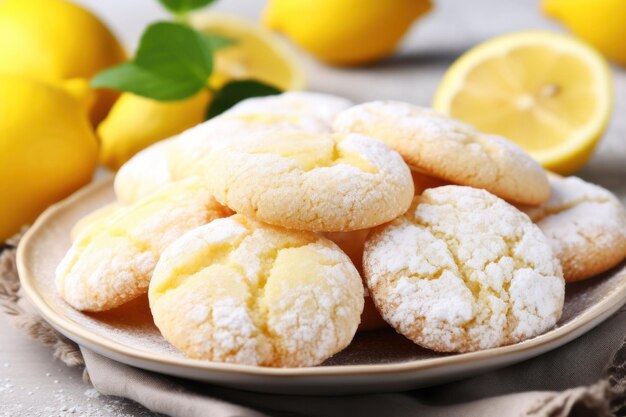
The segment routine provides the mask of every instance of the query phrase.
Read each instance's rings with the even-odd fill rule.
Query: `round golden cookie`
[[[444,186],[427,190],[416,198],[410,210],[403,216],[372,231],[365,244],[364,269],[368,288],[378,309],[389,324],[406,337],[425,348],[445,352],[467,352],[515,343],[539,335],[554,326],[561,315],[564,299],[564,282],[561,269],[546,237],[522,212],[487,191],[464,186]]]
[[[410,204],[414,192],[410,171],[400,155],[381,142],[359,134],[344,135],[276,132],[254,134],[233,140],[212,151],[196,174],[203,176],[209,189],[218,201],[237,212],[267,223],[293,229],[326,232],[349,231],[371,227],[391,220],[406,211]]]
[[[626,256],[626,209],[612,193],[601,187],[584,181],[576,177],[563,178],[555,175],[549,175],[552,191],[550,199],[539,207],[526,207],[522,208],[550,240],[553,250],[561,263],[566,282],[572,282],[582,280],[606,271],[620,263]]]
[[[69,250],[56,269],[56,287],[61,297],[69,304],[79,310],[96,312],[115,308],[147,292],[152,273],[160,255],[168,245],[186,232],[217,218],[233,214],[218,203],[196,178],[173,183],[148,197],[131,205],[117,209],[107,221],[96,222],[79,233]]]
[[[277,367],[299,367],[316,365],[348,346],[356,331],[363,306],[363,287],[358,273],[346,255],[332,242],[313,233],[294,231],[262,224],[239,215],[219,219],[189,232],[172,244],[162,255],[150,284],[149,299],[154,321],[166,340],[190,357],[220,362]]]
[[[169,167],[168,154],[175,140],[176,137],[160,141],[148,147],[136,154],[119,169],[114,180],[114,188],[117,199],[122,203],[127,204],[131,204],[150,195],[164,186],[170,184],[173,180]]]
[[[533,205],[541,204],[549,198],[550,190],[546,174],[540,165],[515,144],[500,136],[481,133],[470,126],[429,109],[416,106],[408,103],[389,101],[376,101],[355,106],[341,113],[335,120],[335,131],[342,133],[360,133],[382,140],[400,153],[410,166],[421,173],[436,177],[452,183],[482,188],[511,202]]]

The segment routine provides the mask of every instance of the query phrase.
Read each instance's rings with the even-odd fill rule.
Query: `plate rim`
[[[104,350],[139,361],[146,361],[165,366],[259,377],[283,378],[298,377],[351,376],[407,373],[456,365],[460,366],[497,358],[503,359],[518,356],[530,350],[548,351],[568,342],[578,336],[576,332],[582,329],[584,333],[602,322],[626,302],[626,284],[617,288],[604,299],[590,308],[570,322],[531,339],[510,345],[473,352],[455,354],[441,357],[386,364],[335,365],[293,368],[277,368],[206,361],[151,352],[124,344],[89,330],[65,316],[56,312],[37,291],[34,277],[28,266],[29,249],[44,226],[67,207],[75,203],[100,188],[112,187],[114,175],[109,175],[87,185],[63,200],[51,206],[42,213],[22,238],[17,248],[16,263],[21,285],[27,297],[47,322],[70,338],[74,337],[88,342]],[[622,267],[616,274],[626,274],[626,267]]]

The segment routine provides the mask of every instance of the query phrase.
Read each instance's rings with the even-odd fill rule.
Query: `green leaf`
[[[172,80],[184,80],[191,77],[206,84],[213,68],[213,49],[211,43],[204,34],[184,25],[170,22],[159,22],[149,26],[142,36],[134,61],[136,65],[154,73]]]
[[[215,0],[158,0],[162,5],[171,12],[177,14],[184,13],[207,6]]]
[[[108,69],[97,75],[92,81],[93,87],[106,87],[134,93],[146,97],[163,101],[183,99],[191,96],[207,86],[207,81],[213,70],[213,52],[232,43],[229,38],[202,33],[182,24],[167,22],[159,22],[148,27],[142,37],[134,61],[114,68]]]
[[[215,95],[207,112],[206,118],[210,119],[224,112],[239,102],[248,98],[280,94],[282,91],[277,88],[259,81],[253,80],[240,80],[230,82],[223,86]]]
[[[205,83],[193,78],[189,78],[185,80],[173,80],[163,76],[146,70],[132,63],[127,63],[103,71],[96,76],[91,81],[91,86],[95,88],[110,88],[133,93],[145,97],[161,101],[169,101],[183,99],[192,96],[205,87]]]

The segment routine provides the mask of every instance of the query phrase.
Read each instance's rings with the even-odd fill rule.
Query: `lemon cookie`
[[[564,300],[564,282],[560,265],[543,233],[526,215],[499,198],[483,190],[460,186],[444,186],[427,190],[415,200],[407,214],[372,231],[365,244],[364,267],[367,284],[374,301],[385,320],[400,333],[421,346],[442,352],[467,352],[515,343],[540,334],[554,326],[560,317]]]
[[[229,211],[217,203],[197,179],[190,179],[183,182],[172,184],[130,206],[119,208],[107,221],[97,223],[85,228],[76,238],[71,247],[56,270],[56,287],[62,298],[76,309],[87,311],[104,311],[121,305],[147,292],[148,286],[152,273],[161,253],[168,245],[185,232],[219,217],[230,215]]]
[[[454,183],[485,189],[509,201],[525,204],[536,205],[548,200],[550,190],[547,177],[542,167],[519,147],[501,136],[480,133],[470,126],[426,108],[422,108],[408,103],[388,101],[376,101],[355,106],[340,114],[335,121],[335,130],[344,133],[352,132],[365,134],[382,140],[399,152],[411,167],[419,172]]]
[[[150,284],[149,299],[154,320],[166,340],[190,357],[221,362],[278,367],[299,367],[316,365],[343,349],[350,343],[356,331],[363,306],[363,287],[358,273],[346,255],[332,242],[313,233],[294,231],[262,224],[239,215],[219,219],[189,232],[172,244],[162,255]]]
[[[168,153],[174,142],[174,138],[170,138],[156,143],[146,148],[135,155],[120,168],[115,177],[114,184],[114,188],[117,199],[124,204],[131,204],[147,196],[173,181],[169,166]]]
[[[410,204],[414,192],[410,171],[400,155],[381,142],[359,134],[345,135],[275,132],[253,134],[231,141],[215,151],[201,164],[199,174],[203,175],[209,188],[218,201],[237,212],[271,224],[299,230],[334,232],[368,228],[391,220],[406,211]]]
[[[563,178],[555,175],[549,175],[552,191],[550,199],[540,207],[522,208],[541,229],[551,242],[553,250],[561,263],[566,281],[571,282],[588,278],[614,267],[626,257],[626,209],[612,193],[601,187],[584,181],[576,177]]]

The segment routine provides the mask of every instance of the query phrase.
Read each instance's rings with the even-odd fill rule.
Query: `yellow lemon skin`
[[[0,73],[20,74],[54,83],[63,80],[80,78],[89,79],[103,69],[123,62],[126,58],[126,54],[117,39],[101,21],[87,10],[65,0],[0,0]],[[90,110],[90,118],[95,122],[102,120],[117,96],[113,91],[99,90],[95,102]]]
[[[425,0],[270,0],[264,12],[263,20],[268,27],[283,33],[297,44],[323,61],[335,65],[358,65],[372,62],[392,54],[400,40],[416,19],[431,9],[431,1]]]
[[[0,75],[0,171],[0,241],[4,241],[19,230],[22,225],[31,223],[47,206],[65,197],[91,180],[97,161],[97,141],[79,101],[61,89],[35,80],[13,75]]]
[[[105,120],[97,126],[97,134],[101,142],[100,161],[112,170],[116,170],[135,154],[146,147],[154,143],[177,134],[204,121],[206,109],[210,98],[208,91],[204,90],[190,98],[177,101],[161,102],[145,98],[129,93],[123,93],[114,105]]]
[[[622,0],[543,0],[542,5],[545,14],[559,21],[569,28],[576,35],[594,46],[608,58],[623,66],[626,66],[626,1]]]

